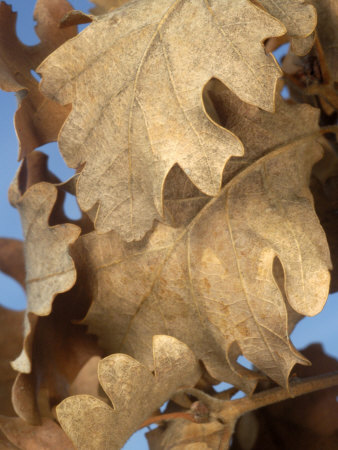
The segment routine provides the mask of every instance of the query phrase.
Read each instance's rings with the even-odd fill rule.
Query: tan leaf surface
[[[2,1],[0,5],[0,88],[7,91],[19,92],[20,105],[15,116],[15,124],[20,146],[20,159],[35,148],[52,141],[56,140],[61,126],[70,111],[69,107],[60,105],[48,99],[40,93],[37,82],[31,74],[46,56],[68,39],[76,35],[76,27],[70,27],[66,29],[59,29],[59,21],[72,8],[66,0],[38,0],[35,8],[34,17],[37,22],[36,32],[41,42],[34,46],[27,46],[20,42],[15,31],[17,13],[13,13],[10,6]]]
[[[261,157],[279,146],[285,145],[297,139],[320,130],[318,125],[320,110],[307,105],[299,104],[288,104],[280,95],[276,95],[276,110],[274,114],[269,113],[258,108],[244,103],[225,86],[217,80],[212,80],[207,86],[205,94],[206,100],[210,106],[210,115],[218,122],[240,138],[245,148],[245,152],[242,158],[233,158],[227,163],[223,175],[223,183],[230,181],[232,177]]]
[[[26,271],[27,307],[25,321],[25,337],[31,333],[30,318],[31,313],[42,316],[50,314],[54,298],[59,293],[67,291],[74,285],[76,278],[76,272],[73,260],[68,252],[69,245],[76,240],[80,232],[80,228],[71,224],[66,224],[49,227],[48,220],[57,196],[57,188],[47,183],[39,183],[30,187],[22,197],[13,184],[10,195],[20,213],[25,240],[24,244]],[[22,355],[12,364],[17,371],[29,373],[31,366],[25,346]]]
[[[285,273],[285,290],[289,303],[301,315],[315,315],[321,310],[328,296],[330,259],[325,235],[314,212],[313,201],[307,186],[312,164],[322,156],[320,146],[310,140],[300,141],[289,144],[263,157],[233,179],[216,199],[211,200],[185,229],[174,229],[160,224],[149,237],[140,243],[126,244],[113,232],[102,235],[93,232],[80,237],[74,247],[74,256],[77,266],[82,267],[81,277],[88,285],[88,295],[93,301],[85,321],[91,332],[99,336],[100,342],[107,352],[124,352],[152,367],[151,340],[154,334],[166,334],[174,336],[189,345],[214,378],[230,382],[249,392],[254,384],[235,362],[240,352],[257,367],[283,386],[294,363],[303,361],[290,343],[287,330],[287,316],[285,303],[272,274],[273,261],[276,255],[280,259]]]
[[[40,426],[31,425],[19,418],[13,417],[8,417],[0,416],[0,428],[11,443],[21,450],[74,450],[74,446],[60,427],[53,421],[45,418]]]
[[[113,404],[114,410],[100,399],[87,395],[80,395],[66,398],[57,408],[57,416],[63,428],[78,449],[120,449],[128,438],[142,423],[146,419],[180,388],[192,386],[197,382],[201,374],[198,363],[190,349],[184,344],[169,336],[154,336],[153,341],[154,374],[147,368],[129,356],[122,354],[114,354],[100,361],[98,371],[100,383]]]
[[[320,111],[307,105],[300,105],[288,104],[278,95],[276,99],[276,110],[274,114],[269,113],[251,105],[244,103],[240,99],[218,80],[212,79],[207,85],[204,92],[204,100],[207,111],[213,120],[229,130],[241,139],[245,149],[244,157],[238,158],[230,158],[223,172],[223,184],[230,181],[234,176],[265,154],[270,152],[279,146],[288,144],[297,139],[318,131],[318,124]],[[197,189],[179,167],[175,166],[168,174],[164,188],[164,208],[167,222],[175,226],[186,226],[210,198]]]
[[[175,163],[179,164],[196,186],[208,195],[216,195],[220,189],[222,169],[229,157],[243,154],[242,144],[237,138],[208,119],[201,98],[204,85],[213,77],[219,78],[244,101],[270,111],[274,111],[274,95],[280,71],[271,56],[265,54],[262,43],[267,37],[282,35],[286,31],[281,23],[246,0],[200,1],[147,0],[129,3],[118,9],[96,19],[75,39],[67,42],[43,62],[38,71],[43,74],[42,92],[64,104],[73,102],[73,109],[63,128],[60,138],[60,149],[68,165],[76,168],[86,163],[77,183],[77,195],[80,206],[84,211],[89,211],[98,203],[95,218],[95,225],[99,232],[116,231],[126,240],[140,239],[152,225],[154,219],[162,216],[162,191],[166,175]]]
[[[128,0],[92,0],[92,1],[96,6],[92,8],[91,8],[90,12],[93,14],[98,15],[107,13],[110,10],[121,6],[126,3],[127,3]]]
[[[291,39],[291,46],[294,52],[299,55],[304,55],[310,51],[313,44],[313,35],[317,22],[317,18],[316,9],[305,0],[259,0],[259,3],[273,16],[279,20],[284,24]]]

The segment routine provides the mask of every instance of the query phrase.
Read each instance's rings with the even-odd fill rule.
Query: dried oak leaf
[[[46,316],[38,316],[31,311],[26,318],[26,334],[21,362],[25,363],[25,354],[27,359],[26,364],[31,364],[31,373],[19,373],[13,387],[13,404],[18,415],[31,423],[38,423],[41,415],[50,416],[52,407],[68,395],[71,390],[70,386],[86,361],[94,355],[100,355],[94,337],[86,334],[86,327],[78,325],[73,321],[79,321],[86,313],[88,306],[83,300],[82,289],[74,288],[62,294],[55,293],[55,298],[52,302],[51,312]],[[30,188],[44,181],[59,183],[58,179],[47,169],[47,156],[40,152],[34,151],[26,157],[18,171],[10,190],[10,198],[13,205],[17,205],[24,195],[30,195]],[[46,218],[45,228],[41,235],[48,234],[48,230],[61,230],[73,225],[58,225],[68,221],[63,212],[63,205],[64,195],[62,191],[63,184],[58,184],[56,201],[51,199],[50,213]],[[39,194],[35,192],[35,201],[43,204],[44,198],[39,199]],[[53,186],[48,184],[52,192],[57,189]],[[37,263],[28,258],[26,263]],[[48,252],[46,259],[54,257]],[[38,209],[38,215],[43,213],[43,209]],[[77,388],[81,388],[79,380]],[[26,240],[31,241],[31,235]],[[81,220],[76,222],[82,225]],[[48,283],[48,277],[44,280]]]
[[[204,103],[209,116],[216,122],[227,129],[240,138],[245,148],[244,156],[240,158],[231,158],[225,167],[223,174],[223,184],[262,156],[283,145],[287,145],[297,139],[307,138],[312,132],[314,136],[320,131],[318,124],[320,111],[308,105],[298,105],[286,103],[278,94],[276,98],[276,110],[274,114],[269,113],[257,107],[244,103],[229,89],[218,80],[213,79],[206,86],[204,90]],[[164,210],[167,223],[176,226],[186,226],[210,198],[197,189],[177,164],[168,174],[164,188]]]
[[[271,55],[266,55],[262,43],[268,37],[284,34],[286,30],[281,23],[247,0],[180,1],[166,0],[143,0],[129,3],[103,16],[93,18],[93,22],[76,38],[67,42],[46,59],[38,69],[43,75],[41,88],[44,93],[64,104],[72,102],[73,108],[62,130],[59,141],[61,153],[69,166],[77,168],[85,164],[77,183],[77,196],[81,210],[88,211],[98,204],[93,215],[96,228],[100,233],[115,230],[128,241],[142,238],[151,227],[154,219],[162,216],[162,191],[166,176],[175,163],[179,164],[196,186],[208,195],[215,195],[219,192],[223,168],[230,156],[243,155],[243,148],[239,139],[210,120],[205,113],[202,98],[203,87],[212,76],[219,78],[244,101],[270,111],[274,111],[274,96],[280,71]]]
[[[51,417],[54,406],[68,396],[75,390],[82,393],[87,392],[88,387],[92,384],[91,392],[95,391],[95,384],[93,378],[88,379],[87,373],[80,373],[93,356],[102,354],[97,346],[95,337],[86,334],[87,328],[72,322],[82,318],[86,310],[80,302],[81,298],[74,299],[74,289],[66,293],[58,295],[54,301],[52,311],[50,315],[42,317],[33,316],[31,320],[32,330],[29,336],[31,348],[30,356],[32,363],[32,369],[30,373],[20,373],[13,386],[12,397],[15,410],[18,415],[33,424],[40,424],[40,417]],[[75,381],[76,386],[72,386]]]
[[[26,272],[27,307],[25,321],[25,334],[26,340],[31,332],[30,315],[45,316],[50,314],[55,296],[59,293],[67,291],[74,285],[76,278],[76,270],[72,259],[68,252],[69,245],[77,239],[80,233],[80,228],[72,224],[64,224],[51,227],[47,223],[57,196],[57,188],[50,183],[39,183],[32,186],[21,196],[14,182],[11,188],[10,194],[11,202],[19,211],[23,229]],[[21,372],[29,373],[31,369],[30,359],[25,345],[23,351],[13,364],[14,368]]]
[[[311,50],[314,40],[314,32],[317,22],[317,18],[316,9],[305,0],[257,0],[265,9],[266,11],[279,20],[285,25],[288,34],[291,39],[291,47],[295,54],[300,55],[305,55]]]
[[[66,29],[59,29],[59,21],[72,8],[66,0],[37,0],[33,18],[37,21],[36,32],[41,42],[34,46],[27,46],[20,42],[16,35],[15,28],[17,14],[11,11],[11,7],[4,2],[0,2],[0,88],[6,91],[16,91],[19,95],[20,105],[15,115],[15,125],[20,145],[20,159],[37,147],[56,140],[61,127],[70,110],[70,106],[62,106],[46,97],[39,91],[38,83],[31,74],[31,70],[35,70],[42,60],[64,42],[76,35],[76,27],[70,27]]]
[[[0,416],[0,429],[11,443],[21,450],[74,450],[74,446],[61,428],[53,420],[44,418],[41,425],[31,425],[20,418]]]
[[[285,291],[290,304],[299,314],[312,315],[319,313],[327,299],[330,277],[328,270],[331,266],[326,238],[313,208],[313,201],[308,186],[312,164],[321,157],[321,146],[312,141],[300,141],[289,144],[261,158],[234,178],[223,189],[220,195],[208,203],[186,228],[176,229],[160,224],[140,243],[127,244],[114,232],[101,235],[96,232],[81,236],[73,247],[73,256],[84,280],[92,303],[84,322],[92,333],[98,335],[101,346],[109,353],[124,352],[152,368],[151,343],[153,334],[169,334],[186,343],[204,363],[208,371],[215,379],[227,381],[250,393],[255,383],[235,362],[240,352],[257,367],[277,382],[285,386],[289,373],[295,362],[305,362],[294,349],[288,338],[286,305],[272,273],[274,258],[278,256],[284,269]]]
[[[98,374],[101,385],[114,406],[114,410],[102,401],[89,395],[80,395],[69,397],[59,404],[56,409],[58,418],[62,427],[78,449],[120,449],[132,433],[157,409],[179,389],[194,386],[200,377],[201,371],[194,355],[186,345],[170,336],[153,336],[153,347],[154,373],[137,361],[129,356],[122,354],[115,354],[103,359],[99,364]]]
[[[245,104],[232,92],[218,80],[212,80],[205,88],[205,102],[211,117],[221,125],[239,137],[245,148],[245,152],[242,158],[231,158],[223,171],[223,183],[229,182],[231,178],[262,156],[283,145],[287,145],[298,139],[307,138],[310,134],[319,132],[319,123],[320,110],[304,104],[288,104],[280,95],[276,95],[276,110],[273,115],[254,106]]]

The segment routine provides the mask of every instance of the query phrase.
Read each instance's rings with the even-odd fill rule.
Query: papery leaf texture
[[[208,371],[215,379],[231,382],[249,393],[255,383],[235,361],[240,352],[257,367],[277,382],[286,386],[289,373],[295,362],[305,362],[291,344],[288,336],[287,315],[285,301],[273,275],[273,261],[277,256],[283,266],[286,297],[292,308],[302,315],[315,315],[322,309],[328,294],[331,262],[325,235],[314,212],[312,198],[308,188],[311,167],[321,156],[321,146],[314,142],[299,139],[264,156],[232,179],[217,197],[210,201],[187,226],[177,229],[161,224],[141,243],[127,244],[114,232],[101,235],[94,231],[79,238],[74,246],[73,255],[92,302],[84,323],[89,325],[89,331],[97,335],[100,343],[107,352],[125,352],[152,368],[152,335],[167,333],[186,343],[204,363]]]
[[[32,186],[21,196],[16,180],[14,180],[10,194],[12,202],[20,212],[25,240],[24,245],[26,272],[26,285],[28,306],[26,310],[25,325],[25,331],[26,341],[31,332],[31,314],[43,316],[50,314],[55,296],[59,293],[67,291],[74,285],[76,278],[76,272],[74,263],[68,251],[69,244],[76,240],[80,232],[80,228],[72,224],[65,224],[49,227],[48,220],[57,197],[57,188],[50,183],[39,183]],[[25,344],[22,353],[18,359],[12,364],[17,371],[29,373],[31,369],[29,352]]]
[[[219,192],[223,168],[230,156],[243,155],[243,146],[237,137],[216,124],[206,116],[202,99],[203,86],[213,77],[219,78],[244,101],[273,112],[276,83],[281,73],[273,57],[264,53],[263,41],[269,37],[283,35],[286,30],[280,22],[247,0],[215,0],[211,1],[193,0],[141,0],[131,2],[104,15],[94,18],[92,23],[76,38],[67,42],[43,62],[38,70],[43,76],[41,91],[64,104],[73,103],[73,108],[62,130],[59,141],[61,153],[70,167],[78,168],[85,164],[77,183],[77,196],[81,209],[89,212],[99,233],[116,230],[126,241],[141,239],[151,227],[155,218],[159,219],[163,215],[162,192],[166,176],[175,163],[179,164],[195,185],[206,194],[214,196]]]
[[[98,373],[100,382],[105,392],[113,404],[114,410],[101,400],[89,395],[70,396],[57,406],[57,415],[62,427],[78,449],[120,449],[128,438],[142,423],[146,419],[180,388],[192,386],[196,383],[201,375],[201,371],[198,362],[192,352],[186,345],[172,337],[166,336],[154,336],[153,343],[154,373],[131,357],[123,354],[115,354],[105,358],[99,364]],[[76,422],[72,419],[76,414]]]
[[[317,16],[316,9],[306,1],[302,0],[258,0],[259,3],[273,16],[280,20],[284,24],[291,39],[291,46],[294,52],[299,55],[304,55],[310,51],[313,44],[313,35],[317,22]]]

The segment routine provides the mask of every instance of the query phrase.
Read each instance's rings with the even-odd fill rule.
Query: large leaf
[[[107,352],[126,352],[152,368],[151,341],[154,334],[166,334],[174,336],[190,346],[214,378],[232,383],[250,392],[252,382],[235,362],[240,352],[270,377],[284,386],[294,363],[303,361],[288,339],[286,304],[273,276],[273,262],[277,255],[284,269],[286,298],[297,312],[306,315],[316,315],[322,308],[328,296],[330,259],[325,235],[314,212],[312,198],[307,186],[311,167],[322,155],[318,144],[303,139],[287,145],[263,157],[234,178],[216,199],[211,200],[185,229],[175,229],[159,224],[150,236],[139,244],[125,244],[113,231],[102,236],[94,232],[80,237],[75,246],[75,259],[81,270],[81,278],[87,285],[92,304],[85,321],[91,332],[96,333]]]
[[[129,356],[121,354],[112,355],[100,361],[98,371],[100,383],[114,406],[114,410],[101,400],[89,395],[80,395],[69,397],[62,402],[57,408],[57,416],[63,428],[70,437],[78,449],[120,449],[131,434],[155,411],[180,388],[194,386],[200,377],[201,373],[198,363],[190,349],[184,344],[169,336],[154,336],[153,342],[154,374],[141,364]],[[76,414],[76,421],[72,420]]]
[[[280,71],[271,55],[266,55],[262,43],[267,37],[285,34],[283,25],[247,0],[179,1],[167,0],[133,1],[96,19],[76,38],[68,42],[47,58],[38,69],[43,75],[42,92],[64,104],[72,102],[73,108],[60,136],[60,149],[68,165],[77,168],[86,163],[77,183],[77,195],[81,209],[88,211],[99,205],[93,216],[99,233],[115,230],[126,240],[140,239],[162,213],[162,191],[166,175],[175,163],[179,164],[196,186],[208,195],[216,195],[220,189],[222,169],[230,157],[243,154],[242,144],[233,134],[224,130],[208,119],[202,101],[203,86],[213,77],[219,78],[244,101],[270,111],[274,111],[274,96]]]

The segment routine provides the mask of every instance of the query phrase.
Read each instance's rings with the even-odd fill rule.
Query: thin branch
[[[258,393],[250,397],[244,397],[240,399],[224,402],[224,407],[220,412],[221,417],[226,420],[236,417],[237,418],[245,413],[288,399],[293,398],[313,392],[338,385],[338,372],[331,373],[303,379],[299,379],[290,381],[289,388],[288,390],[279,387]]]
[[[338,372],[331,373],[303,379],[298,379],[290,381],[288,390],[280,387],[273,388],[253,395],[250,397],[245,397],[235,400],[222,400],[214,398],[207,394],[197,389],[184,389],[185,392],[198,398],[210,409],[210,416],[220,418],[225,424],[235,424],[236,420],[242,415],[248,412],[288,399],[293,398],[335,386],[338,386]],[[154,423],[159,423],[165,420],[183,419],[198,423],[194,414],[191,410],[183,412],[175,412],[153,416],[144,421],[140,426],[139,429]]]

